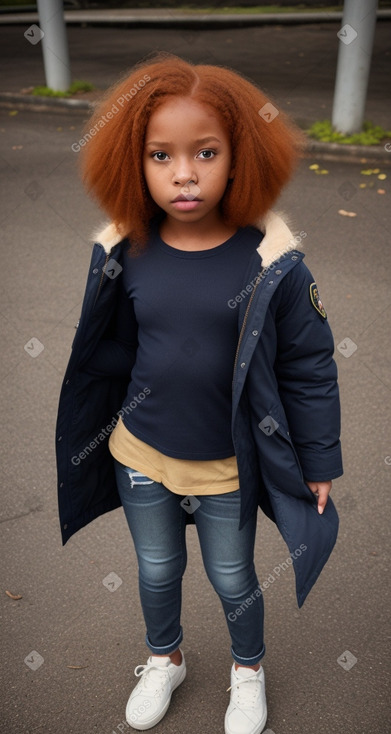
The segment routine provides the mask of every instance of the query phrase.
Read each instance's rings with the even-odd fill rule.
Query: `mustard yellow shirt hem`
[[[109,449],[112,455],[117,461],[138,471],[154,481],[161,483],[172,492],[179,495],[212,495],[229,493],[238,490],[239,484],[236,456],[220,459],[203,461],[185,460],[166,456],[133,435],[125,426],[120,417],[118,422],[109,439]]]

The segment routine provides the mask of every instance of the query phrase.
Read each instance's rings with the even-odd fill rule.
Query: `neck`
[[[183,250],[204,250],[217,246],[228,239],[236,233],[238,227],[229,227],[219,216],[213,221],[182,222],[167,216],[160,225],[159,232],[160,236],[166,243],[172,247]]]

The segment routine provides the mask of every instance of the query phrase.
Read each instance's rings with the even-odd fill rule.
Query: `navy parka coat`
[[[296,250],[293,235],[280,217],[270,211],[256,226],[260,231],[260,244],[250,259],[242,291],[234,296],[230,306],[238,310],[238,345],[233,375],[232,400],[232,434],[238,466],[241,497],[241,528],[258,507],[276,524],[288,547],[295,571],[297,602],[301,606],[332,551],[338,532],[338,516],[330,496],[322,516],[317,512],[317,500],[305,481],[327,481],[342,475],[339,396],[332,334],[312,276],[303,262],[304,254]],[[63,543],[90,521],[120,505],[115,479],[113,459],[108,448],[108,439],[113,429],[126,394],[137,346],[121,360],[117,360],[110,374],[92,374],[82,368],[90,361],[102,340],[110,339],[116,311],[121,276],[119,264],[128,254],[129,242],[120,235],[112,224],[101,233],[94,245],[82,310],[61,392],[56,432],[59,510]],[[189,513],[186,521],[195,521]]]

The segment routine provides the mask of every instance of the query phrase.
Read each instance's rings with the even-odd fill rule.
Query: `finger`
[[[318,497],[318,512],[319,514],[323,514],[323,512],[327,503],[327,502],[329,491],[327,487],[320,487],[316,493],[315,493]]]

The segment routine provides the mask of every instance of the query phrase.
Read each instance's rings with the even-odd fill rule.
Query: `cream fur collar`
[[[262,266],[265,268],[269,267],[273,262],[289,251],[297,248],[292,232],[286,223],[283,217],[270,210],[265,216],[254,223],[254,226],[260,230],[265,236],[256,250],[262,259]],[[113,247],[124,239],[124,235],[119,231],[113,223],[110,223],[94,237],[94,241],[102,245],[108,255]]]

